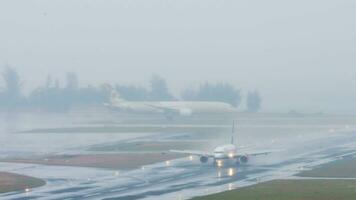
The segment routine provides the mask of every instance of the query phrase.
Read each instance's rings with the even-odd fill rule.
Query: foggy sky
[[[109,82],[146,84],[151,74],[159,74],[167,79],[175,93],[188,86],[195,86],[204,81],[226,81],[234,84],[244,90],[259,89],[264,98],[264,111],[277,111],[293,109],[312,112],[322,111],[339,113],[356,111],[355,103],[356,99],[356,59],[355,55],[356,39],[356,2],[351,0],[301,0],[297,1],[275,0],[215,0],[56,0],[5,0],[0,2],[0,64],[9,64],[17,68],[23,78],[27,88],[32,88],[44,82],[48,74],[62,79],[67,71],[78,72],[82,85]]]

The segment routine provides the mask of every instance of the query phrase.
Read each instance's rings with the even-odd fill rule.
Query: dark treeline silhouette
[[[49,75],[44,84],[31,91],[27,96],[23,95],[22,87],[23,83],[20,77],[15,69],[8,66],[6,66],[2,74],[2,78],[4,83],[0,92],[0,109],[4,110],[8,109],[12,110],[23,109],[36,109],[50,111],[66,111],[71,108],[78,106],[102,105],[109,100],[111,88],[117,90],[122,98],[129,101],[167,101],[178,100],[171,93],[165,79],[156,75],[151,76],[149,87],[130,85],[124,85],[116,84],[113,88],[110,84],[105,84],[98,86],[92,86],[80,87],[78,76],[74,73],[67,73],[64,85],[61,85],[58,79],[53,79]],[[230,84],[224,83],[205,83],[194,89],[187,89],[182,92],[181,96],[183,100],[196,101],[216,101],[225,102],[238,107],[242,99],[241,91]],[[249,93],[247,97],[247,103],[248,111],[253,112],[257,112],[260,108],[261,98],[258,92],[254,91]]]
[[[64,111],[74,106],[95,104],[99,104],[107,101],[109,92],[104,86],[100,87],[87,86],[87,87],[80,88],[74,89],[66,87],[65,88],[57,87],[42,87],[38,88],[32,92],[27,98],[27,106],[35,108],[48,110],[53,111]]]
[[[170,93],[168,87],[167,83],[165,79],[157,75],[153,75],[151,78],[150,83],[150,88],[148,89],[142,86],[126,85],[116,85],[115,89],[119,92],[120,96],[126,100],[135,101],[170,101],[175,100],[174,96]]]
[[[78,78],[75,73],[68,73],[66,77],[66,82],[65,87],[61,87],[58,80],[53,81],[49,75],[45,83],[45,84],[30,92],[29,96],[24,96],[22,93],[22,83],[17,71],[13,68],[6,66],[4,71],[2,74],[4,85],[0,94],[0,109],[8,109],[12,110],[27,109],[41,109],[51,111],[65,111],[73,106],[89,104],[96,104],[106,102],[110,91],[103,86],[99,87],[95,87],[91,86],[80,88]]]
[[[246,101],[247,111],[250,112],[258,112],[261,108],[262,99],[258,91],[256,90],[254,91],[252,91],[248,92]]]
[[[240,103],[242,98],[240,90],[235,88],[233,85],[225,83],[220,83],[214,84],[210,83],[207,83],[200,85],[198,89],[188,89],[182,92],[182,97],[184,100],[199,101],[218,101],[228,103],[232,105],[233,106],[238,107]]]
[[[115,88],[119,93],[122,98],[129,101],[148,101],[149,99],[149,90],[146,88],[142,86],[126,85],[118,85],[118,83],[115,87]]]
[[[22,84],[19,76],[15,69],[12,68],[8,66],[6,66],[4,72],[3,70],[2,76],[4,83],[3,91],[0,94],[0,104],[1,106],[10,108],[24,103],[24,99],[21,95],[21,90]]]
[[[166,80],[163,78],[156,75],[153,75],[150,82],[151,89],[150,94],[149,96],[150,100],[157,101],[161,100],[166,101],[170,101],[175,99],[171,93],[169,92]]]

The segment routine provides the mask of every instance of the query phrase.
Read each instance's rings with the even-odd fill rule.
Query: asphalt
[[[354,156],[356,152],[356,132],[350,131],[329,136],[322,136],[307,140],[293,141],[277,146],[285,150],[270,155],[251,158],[250,163],[246,165],[236,166],[230,163],[222,168],[215,167],[212,162],[202,165],[196,157],[193,161],[184,158],[142,167],[141,169],[126,171],[105,170],[92,168],[48,166],[29,164],[0,163],[0,170],[13,172],[41,178],[48,182],[46,186],[26,192],[23,191],[3,194],[0,195],[0,199],[112,199],[125,200],[148,199],[188,199],[195,196],[205,195],[247,186],[271,180],[292,177],[300,171],[310,169],[316,166],[346,157]],[[259,148],[269,149],[277,147],[267,143],[265,147],[261,146]]]

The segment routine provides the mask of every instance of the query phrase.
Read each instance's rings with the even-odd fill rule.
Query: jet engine
[[[207,163],[209,158],[205,156],[201,156],[200,158],[200,162],[203,163]]]
[[[179,110],[179,114],[182,116],[191,116],[193,112],[192,111],[192,110],[188,108],[184,108]]]
[[[244,164],[248,162],[249,158],[246,156],[242,156],[239,158],[239,162]]]

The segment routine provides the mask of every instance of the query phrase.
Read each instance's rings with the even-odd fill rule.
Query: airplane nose
[[[223,158],[223,154],[217,153],[213,155],[215,156],[214,157],[219,159],[220,157],[220,159]]]

